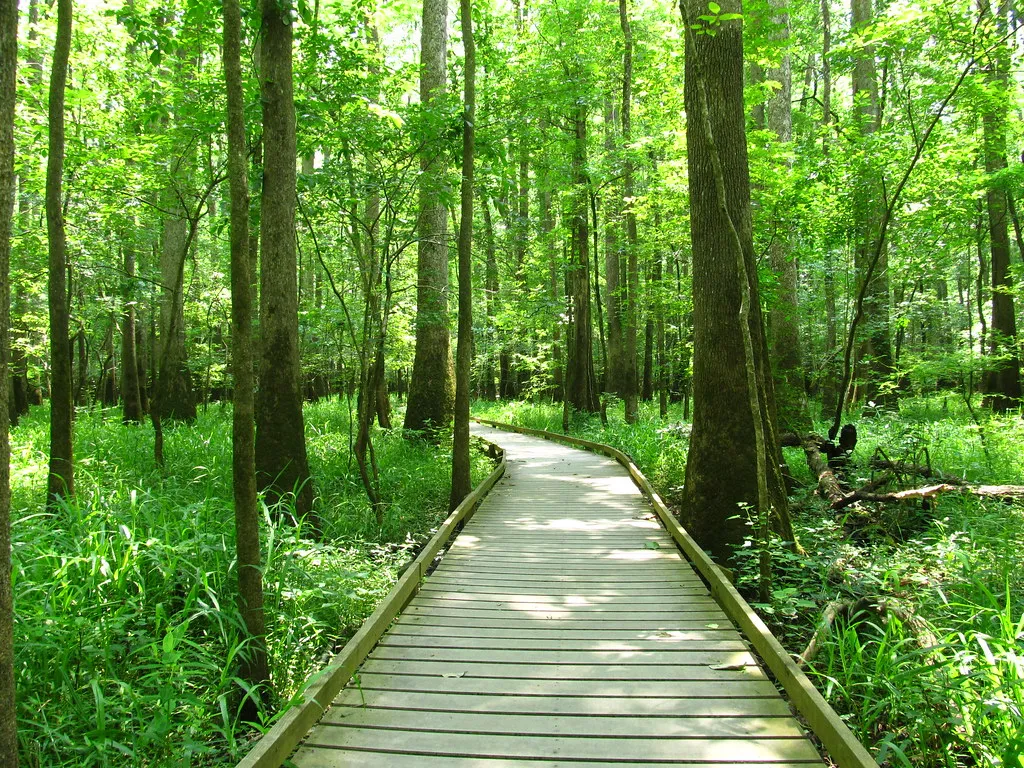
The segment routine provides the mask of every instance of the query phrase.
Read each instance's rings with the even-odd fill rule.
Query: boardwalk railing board
[[[449,516],[404,573],[375,611],[335,657],[330,664],[311,678],[302,694],[302,702],[292,706],[261,738],[247,755],[238,763],[237,768],[277,768],[286,760],[309,730],[322,716],[378,642],[392,622],[418,591],[435,557],[456,533],[460,525],[466,521],[489,491],[504,474],[507,467],[504,450],[488,442],[492,455],[501,458],[494,470]]]
[[[794,706],[840,768],[877,768],[877,763],[793,660],[787,652],[719,568],[681,525],[639,469],[626,454],[611,446],[561,434],[477,418],[476,422],[500,429],[558,441],[612,457],[625,467],[635,483],[649,500],[665,528],[684,554],[707,582],[712,595],[729,617],[744,633],[785,691]]]

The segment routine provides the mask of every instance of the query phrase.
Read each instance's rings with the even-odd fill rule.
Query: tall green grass
[[[242,682],[235,677],[238,656],[246,651],[235,601],[235,567],[231,491],[230,410],[214,406],[193,424],[166,429],[166,469],[153,465],[151,428],[121,425],[118,412],[78,412],[76,423],[77,498],[51,513],[43,509],[48,431],[46,408],[35,409],[12,434],[13,540],[19,733],[24,766],[197,766],[234,764],[253,736],[237,720]],[[378,528],[348,454],[348,414],[343,404],[326,402],[306,407],[308,444],[325,536],[319,543],[263,508],[263,548],[269,648],[277,703],[286,703],[313,671],[354,632],[396,580],[399,569],[446,515],[451,451],[383,432],[376,439],[389,511]],[[482,459],[475,464],[475,480],[489,470]]]
[[[882,765],[921,768],[1024,768],[1024,507],[1020,504],[949,495],[940,497],[930,510],[915,506],[874,508],[871,524],[831,512],[816,499],[801,450],[785,451],[793,474],[807,485],[794,496],[794,526],[807,553],[797,554],[774,542],[772,601],[755,605],[792,654],[800,654],[815,630],[824,607],[831,602],[855,604],[863,598],[877,608],[837,620],[808,673]],[[867,412],[855,421],[861,436],[849,475],[857,483],[873,476],[868,461],[878,446],[891,458],[934,467],[978,483],[1024,483],[1024,421],[1017,415],[999,417],[980,411],[978,424],[956,396],[904,401],[899,413]],[[629,453],[668,502],[680,502],[688,433],[676,411],[663,423],[648,404],[636,425],[624,425],[617,407],[604,427],[597,417],[575,417],[570,434],[611,444]],[[476,405],[476,415],[561,432],[561,408],[549,405],[503,403]],[[756,596],[757,564],[754,556],[738,572],[738,584]]]

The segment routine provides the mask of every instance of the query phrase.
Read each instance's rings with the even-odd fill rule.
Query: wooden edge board
[[[498,446],[481,438],[501,459],[492,473],[471,492],[448,517],[370,617],[364,621],[360,629],[326,667],[313,675],[290,707],[261,738],[238,764],[236,768],[278,768],[292,753],[311,728],[322,716],[378,642],[395,618],[418,591],[436,555],[453,536],[459,525],[467,519],[490,490],[504,474],[507,468],[506,453]]]
[[[626,468],[634,482],[651,503],[668,532],[691,563],[707,581],[712,595],[749,640],[786,692],[791,701],[840,768],[877,768],[877,764],[863,744],[857,739],[804,673],[719,568],[681,525],[639,469],[625,453],[607,445],[569,436],[483,419],[473,418],[478,423],[500,429],[562,442],[606,455],[616,460]]]

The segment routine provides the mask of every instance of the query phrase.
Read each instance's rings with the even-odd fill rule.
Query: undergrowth
[[[799,555],[773,541],[773,588],[771,602],[754,605],[794,656],[804,651],[829,605],[837,614],[807,672],[881,765],[921,768],[1024,768],[1024,508],[1019,504],[947,494],[925,509],[919,504],[875,506],[833,514],[813,494],[813,484],[801,450],[785,450],[788,465],[802,486],[792,497],[794,525],[805,552]],[[861,437],[853,456],[850,476],[855,485],[872,477],[869,461],[878,446],[893,460],[927,465],[977,483],[1024,484],[1024,421],[1018,416],[985,416],[977,424],[956,397],[906,400],[899,413],[865,413],[856,422]],[[603,428],[598,417],[575,417],[570,434],[613,445],[629,454],[670,504],[681,500],[688,429],[674,410],[665,422],[645,403],[638,424],[624,425],[619,408],[609,410],[609,425]],[[476,415],[560,433],[561,407],[513,402],[477,405]],[[738,572],[738,584],[751,599],[756,593],[756,546],[747,546],[747,563]]]
[[[254,734],[237,720],[241,683],[235,676],[237,656],[245,651],[235,597],[234,527],[231,494],[230,409],[214,406],[193,424],[166,428],[166,468],[161,471],[152,462],[152,430],[147,426],[123,426],[118,411],[79,411],[75,424],[76,498],[54,513],[43,511],[49,417],[45,408],[36,408],[12,433],[12,506],[18,711],[23,766],[206,766],[235,764]],[[326,658],[344,643],[396,581],[399,570],[447,514],[451,451],[386,432],[375,438],[388,510],[379,529],[347,450],[348,413],[342,403],[306,405],[307,441],[325,536],[319,542],[264,507],[262,532],[269,647],[277,705],[284,705]],[[481,456],[474,462],[474,482],[483,478],[490,468]]]

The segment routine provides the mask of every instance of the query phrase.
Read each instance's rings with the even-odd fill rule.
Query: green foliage
[[[222,765],[235,763],[251,734],[237,721],[242,682],[236,676],[236,659],[246,652],[241,622],[236,608],[229,409],[217,408],[200,415],[196,424],[166,430],[167,471],[153,467],[151,429],[121,426],[118,412],[79,412],[76,427],[80,496],[53,515],[42,511],[42,486],[46,469],[46,410],[36,408],[13,434],[13,526],[20,735],[25,766]],[[318,543],[264,508],[263,557],[271,670],[279,704],[289,699],[324,659],[350,636],[395,582],[399,570],[446,514],[450,457],[426,444],[383,433],[377,440],[389,505],[383,529],[377,529],[347,451],[348,415],[341,403],[309,405],[310,459],[321,495],[318,503],[327,533]],[[490,470],[482,457],[474,466],[474,481]]]

